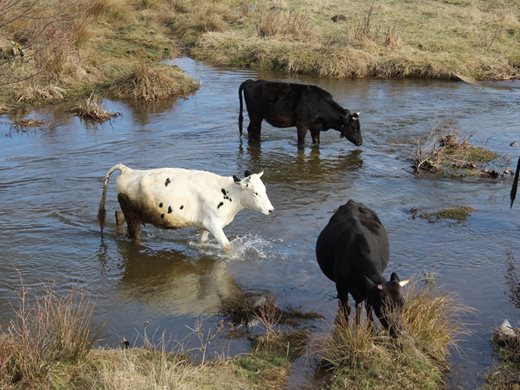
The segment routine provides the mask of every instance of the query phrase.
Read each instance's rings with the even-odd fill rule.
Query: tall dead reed
[[[405,295],[406,302],[402,315],[404,334],[397,339],[390,337],[386,331],[379,331],[366,320],[359,326],[349,325],[343,316],[338,316],[334,325],[334,329],[311,347],[311,355],[320,358],[321,365],[331,373],[332,387],[345,388],[383,388],[394,389],[411,388],[434,389],[442,387],[443,375],[447,367],[447,358],[459,335],[465,333],[460,318],[468,309],[451,297],[434,293],[432,288],[426,287],[419,290],[413,285],[406,288]]]
[[[19,386],[39,386],[46,387],[49,379],[49,374],[57,365],[80,362],[87,356],[97,338],[99,329],[93,329],[91,323],[93,312],[93,306],[87,298],[77,292],[71,292],[63,296],[58,296],[53,286],[47,286],[44,295],[37,297],[30,296],[28,291],[23,284],[19,296],[19,304],[5,334],[1,335],[2,340],[0,350],[0,385],[9,386],[15,383]]]

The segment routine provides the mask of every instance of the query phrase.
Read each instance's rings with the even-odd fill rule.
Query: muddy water
[[[106,108],[123,114],[112,122],[93,127],[60,110],[30,113],[46,122],[44,128],[21,132],[8,126],[12,118],[0,117],[0,293],[0,325],[5,327],[12,315],[20,274],[30,291],[41,292],[43,282],[54,281],[61,292],[73,286],[90,295],[96,304],[95,320],[104,323],[103,344],[116,345],[125,337],[139,345],[143,332],[167,335],[176,341],[190,334],[197,317],[210,327],[218,321],[218,304],[236,284],[248,289],[273,291],[282,304],[320,312],[330,321],[336,313],[335,287],[320,272],[314,257],[315,239],[337,206],[353,198],[375,209],[389,232],[392,253],[388,270],[421,280],[425,273],[435,273],[438,288],[457,297],[476,311],[465,318],[471,334],[462,338],[460,351],[453,354],[448,387],[475,388],[492,361],[489,332],[504,319],[519,320],[519,309],[511,298],[518,285],[520,218],[519,205],[510,210],[508,199],[511,179],[436,179],[415,177],[410,167],[416,138],[427,133],[441,118],[452,117],[473,141],[500,153],[518,157],[519,147],[508,145],[520,135],[520,85],[516,83],[477,86],[450,82],[289,79],[318,85],[330,91],[343,106],[361,112],[364,147],[356,148],[332,130],[322,135],[322,147],[297,151],[296,129],[274,129],[264,124],[263,143],[254,147],[238,137],[238,85],[246,78],[284,79],[280,76],[240,70],[219,70],[187,59],[176,62],[202,83],[199,91],[187,99],[147,106],[132,106],[122,102],[104,101]],[[107,203],[108,225],[101,239],[96,218],[104,173],[118,161],[137,168],[168,166],[210,170],[223,175],[240,175],[247,169],[266,172],[263,177],[276,212],[270,217],[244,210],[225,231],[236,251],[225,257],[214,241],[198,246],[194,230],[163,231],[146,226],[140,245],[117,234],[112,214],[117,206],[114,182],[110,185]],[[429,222],[411,218],[409,208],[432,210],[448,205],[468,205],[477,210],[466,222]],[[232,353],[247,349],[243,342],[218,341]],[[293,378],[298,385],[306,379]]]

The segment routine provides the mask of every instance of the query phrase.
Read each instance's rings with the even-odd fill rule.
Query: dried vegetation
[[[463,333],[464,329],[460,321],[462,314],[468,310],[451,297],[434,293],[433,288],[425,288],[418,290],[412,286],[406,290],[406,302],[403,313],[404,335],[396,339],[389,336],[387,332],[374,332],[373,328],[366,320],[359,328],[349,326],[342,316],[338,317],[331,333],[324,336],[313,348],[313,355],[320,359],[323,368],[329,372],[331,389],[358,388],[373,388],[396,389],[410,388],[433,389],[443,388],[444,373],[448,367],[447,362],[451,347],[455,345],[457,336]]]
[[[513,1],[500,1],[490,8],[486,1],[429,2],[381,1],[376,2],[325,0],[320,2],[271,0],[263,2],[228,1],[229,7],[220,8],[222,20],[228,25],[204,31],[192,31],[189,44],[193,56],[219,65],[264,68],[296,73],[307,73],[325,77],[352,78],[370,77],[375,78],[399,78],[410,77],[452,79],[504,79],[520,77],[520,49],[518,45],[520,34],[520,5]],[[174,16],[174,20],[191,19],[195,13],[190,1],[183,1],[183,14]]]
[[[109,89],[109,94],[118,98],[135,100],[140,101],[155,101],[167,98],[173,96],[187,96],[189,93],[198,88],[198,83],[186,75],[178,68],[162,64],[152,65],[145,63],[138,63],[133,67],[131,71],[116,81]]]
[[[454,121],[448,118],[441,121],[433,127],[425,140],[418,140],[414,160],[414,168],[416,173],[427,172],[447,176],[455,176],[459,177],[470,176],[478,176],[495,178],[501,176],[512,174],[510,167],[500,171],[489,166],[489,163],[498,158],[497,154],[482,147],[473,145],[469,141],[470,137],[463,137],[458,127]]]
[[[86,99],[86,100],[75,107],[71,110],[73,113],[83,119],[90,120],[97,122],[104,122],[111,119],[116,116],[121,115],[115,112],[111,112],[105,109],[99,102],[99,98],[92,94]]]
[[[486,383],[482,390],[499,390],[520,389],[520,324],[517,324],[516,328],[510,328],[506,334],[500,329],[494,331],[492,341],[498,358],[498,362],[490,371],[486,377]]]
[[[9,0],[0,4],[0,85],[4,87],[0,91],[0,110],[8,111],[16,106],[55,103],[96,91],[104,90],[114,84],[128,79],[140,64],[145,64],[149,67],[161,60],[173,57],[179,53],[167,24],[175,11],[171,2],[166,0],[148,1],[137,0],[128,2],[120,0],[97,1],[77,0],[45,0],[39,1]],[[197,88],[198,84],[193,81],[186,83],[187,76],[176,68],[175,72],[163,71],[168,77],[149,79],[162,84],[154,87],[161,92],[153,94],[148,90],[145,97],[159,99],[163,96],[179,93],[183,96]],[[141,91],[129,93],[139,98]]]

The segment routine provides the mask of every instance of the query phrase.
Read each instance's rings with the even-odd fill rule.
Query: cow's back
[[[129,200],[133,208],[139,211],[139,215],[143,222],[166,228],[177,228],[196,225],[203,219],[203,214],[209,201],[208,195],[212,193],[219,193],[218,184],[219,176],[212,173],[204,171],[188,170],[180,168],[161,168],[148,170],[130,170],[121,174],[117,179],[117,188],[118,194],[124,194]]]
[[[337,210],[319,236],[316,245],[316,256],[321,269],[328,278],[334,281],[342,278],[359,280],[360,275],[365,275],[373,280],[379,278],[386,266],[389,256],[388,238],[385,230],[378,217],[374,212],[360,203],[351,200]]]
[[[302,84],[260,80],[246,80],[243,84],[244,94],[248,111],[252,111],[267,119],[274,119],[280,117],[291,117],[293,122],[301,118],[302,114],[316,110],[316,106],[322,101],[332,99],[330,94],[317,86]]]

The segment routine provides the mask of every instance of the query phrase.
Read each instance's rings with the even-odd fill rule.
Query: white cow
[[[162,168],[146,170],[134,170],[122,164],[117,164],[108,171],[105,177],[102,196],[99,207],[98,218],[102,233],[105,220],[105,201],[109,178],[114,171],[121,171],[120,175],[117,179],[118,200],[126,220],[129,238],[139,238],[141,224],[148,223],[161,228],[172,229],[191,226],[198,227],[200,233],[199,242],[207,241],[209,232],[213,235],[226,252],[232,248],[222,229],[233,221],[234,217],[240,210],[247,208],[259,211],[267,215],[272,213],[274,209],[266,193],[266,189],[260,178],[263,173],[249,174],[246,170],[246,177],[242,179],[235,177],[223,177],[210,172],[177,168]]]

